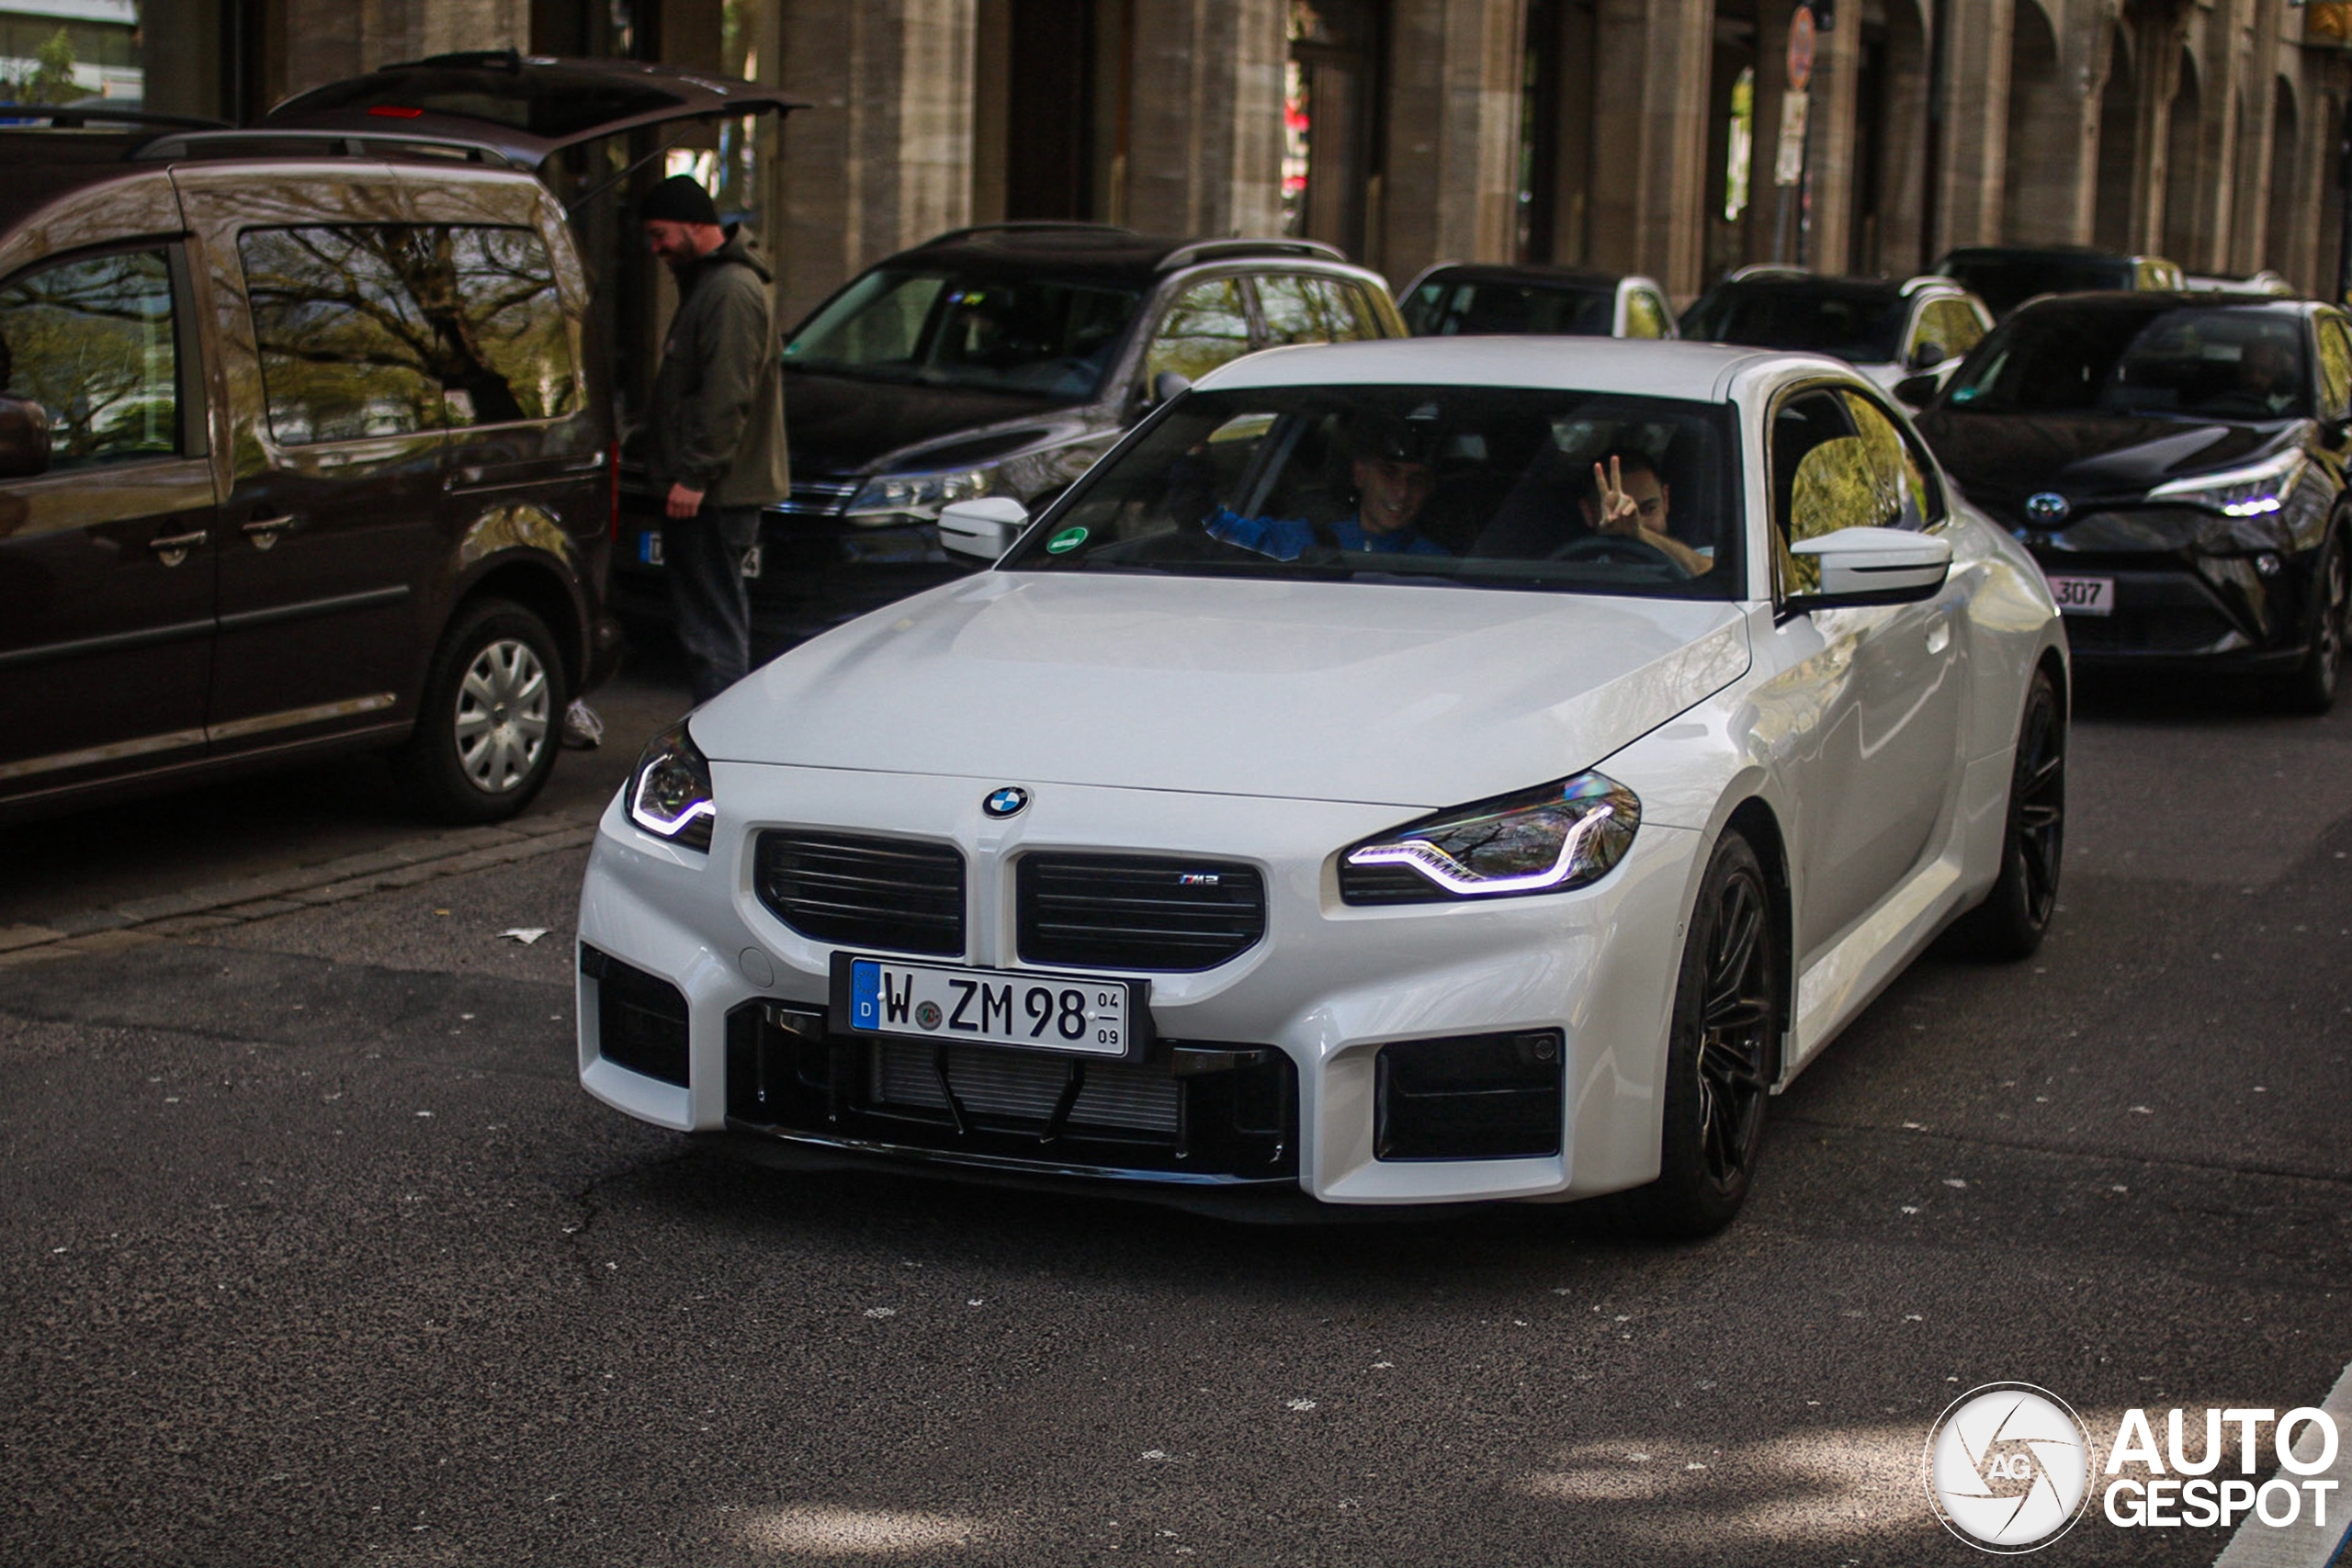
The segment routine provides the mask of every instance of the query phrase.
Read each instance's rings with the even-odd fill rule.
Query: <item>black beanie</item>
[[[647,193],[640,206],[640,221],[669,221],[691,224],[718,225],[720,220],[713,200],[702,186],[688,175],[676,175],[661,181]]]

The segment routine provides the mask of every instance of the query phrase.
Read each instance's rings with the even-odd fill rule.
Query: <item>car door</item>
[[[1819,722],[1794,790],[1804,839],[1805,876],[1799,913],[1801,951],[1809,954],[1871,908],[1921,863],[1952,799],[1960,770],[1962,699],[1959,642],[1966,571],[1958,570],[1935,599],[1906,604],[1804,610],[1792,601],[1818,585],[1818,566],[1789,550],[1792,544],[1852,525],[1924,529],[1943,525],[1944,502],[1924,456],[1881,406],[1856,388],[1839,385],[1808,389],[1785,398],[1771,415],[1770,449],[1776,576],[1784,610],[1776,626],[1790,659],[1818,684]]]
[[[215,747],[261,748],[397,723],[407,716],[426,649],[421,594],[442,558],[442,459],[447,348],[417,296],[420,275],[433,265],[430,227],[407,222],[394,186],[361,171],[335,187],[255,194],[198,171],[182,186],[191,221],[209,237],[232,434],[231,487],[221,508],[218,640],[206,716]]]
[[[0,378],[8,395],[39,403],[49,416],[51,457],[46,473],[0,481],[0,795],[26,795],[204,756],[204,708],[215,634],[215,499],[195,323],[184,249],[175,241],[142,243],[39,263],[0,282]]]

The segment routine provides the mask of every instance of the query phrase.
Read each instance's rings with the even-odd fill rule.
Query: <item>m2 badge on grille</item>
[[[1120,980],[923,964],[868,957],[837,958],[835,987],[838,1014],[852,1033],[916,1039],[957,1045],[998,1045],[1110,1058],[1127,1059],[1139,1047],[1137,986]]]

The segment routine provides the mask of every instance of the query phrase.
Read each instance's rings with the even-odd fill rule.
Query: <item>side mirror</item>
[[[1922,409],[1933,400],[1940,389],[1939,378],[1931,374],[1919,374],[1907,377],[1896,382],[1892,389],[1893,396],[1912,409]]]
[[[1945,346],[1939,342],[1928,339],[1917,345],[1910,355],[1906,368],[1916,372],[1928,371],[1942,364],[1949,355]]]
[[[51,457],[50,425],[45,409],[36,400],[0,394],[0,479],[39,476],[50,468]]]
[[[1191,379],[1177,372],[1162,371],[1153,378],[1151,384],[1151,400],[1155,406],[1168,402],[1191,387]]]
[[[1953,555],[1950,540],[1925,533],[1856,525],[1802,541],[1792,546],[1792,553],[1818,562],[1820,585],[1816,592],[1790,597],[1783,604],[1790,612],[1917,602],[1933,596],[1944,587]]]
[[[1025,506],[1009,496],[986,496],[950,503],[940,513],[938,526],[942,546],[950,552],[991,563],[1006,553],[1029,520]]]

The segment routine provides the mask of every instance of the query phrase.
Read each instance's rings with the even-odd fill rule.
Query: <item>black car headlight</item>
[[[1340,872],[1341,897],[1350,904],[1426,902],[1546,893],[1588,886],[1605,874],[1625,856],[1639,826],[1640,804],[1631,790],[1602,774],[1589,772],[1536,789],[1448,810],[1352,847],[1343,855]]]
[[[630,820],[646,831],[688,849],[708,851],[717,810],[708,763],[694,744],[684,723],[649,741],[638,762],[628,787],[627,803]]]

